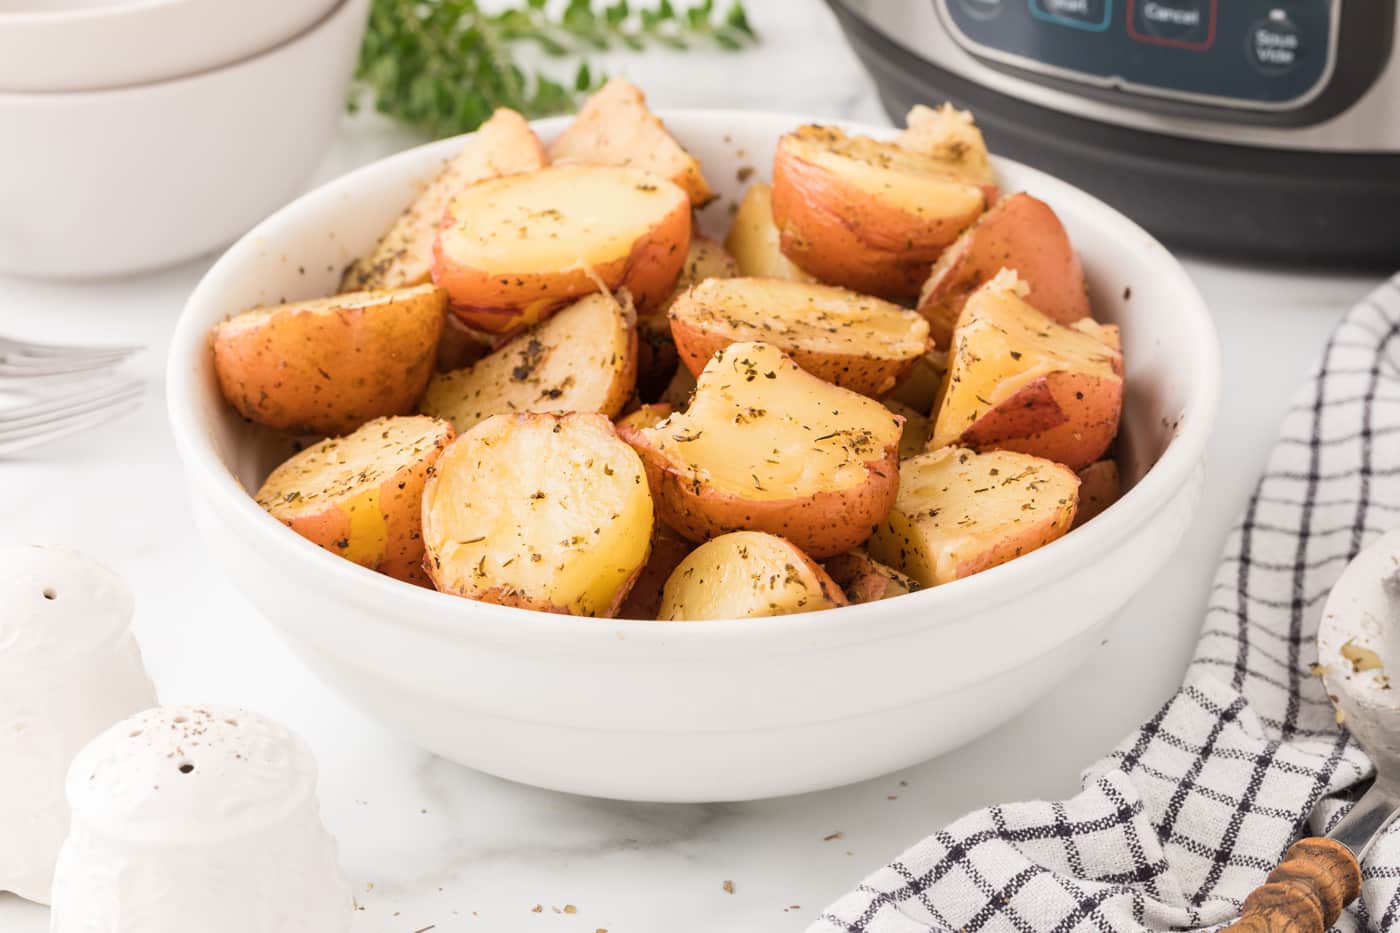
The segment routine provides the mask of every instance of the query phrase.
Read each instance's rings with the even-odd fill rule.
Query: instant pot
[[[1169,242],[1186,248],[1237,257],[1326,265],[1400,267],[1400,68],[1395,0],[828,0],[854,48],[876,80],[886,109],[897,122],[913,104],[949,100],[974,112],[993,150],[1049,171],[1102,197]]]

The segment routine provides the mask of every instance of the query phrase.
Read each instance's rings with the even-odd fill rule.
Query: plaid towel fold
[[[1347,314],[1328,342],[1316,367],[1285,419],[1280,438],[1234,532],[1219,569],[1194,660],[1181,690],[1150,720],[1083,776],[1083,792],[1069,801],[1013,803],[976,812],[923,840],[830,907],[807,933],[927,933],[1211,930],[1234,920],[1244,897],[1263,880],[1295,838],[1331,828],[1374,774],[1367,758],[1338,725],[1320,680],[1311,675],[1317,626],[1328,591],[1351,558],[1376,537],[1400,523],[1400,279],[1399,275]],[[1400,931],[1400,832],[1392,831],[1367,856],[1362,900],[1338,921],[1335,931]]]

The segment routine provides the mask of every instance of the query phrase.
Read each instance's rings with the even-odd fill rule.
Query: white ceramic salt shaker
[[[86,743],[116,721],[155,704],[155,693],[129,627],[134,607],[130,591],[117,575],[69,549],[31,546],[0,548],[0,890],[48,904],[54,863],[68,828],[68,809],[64,799],[64,779],[73,757]]]
[[[343,933],[349,929],[353,907],[350,887],[338,868],[335,841],[322,825],[316,801],[316,766],[306,743],[283,727],[246,711],[197,707],[150,709],[104,732],[76,756],[66,781],[73,826],[60,854],[54,879],[51,933]]]

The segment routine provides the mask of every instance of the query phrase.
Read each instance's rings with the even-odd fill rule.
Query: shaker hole
[[[51,601],[57,599],[57,593],[55,589],[51,587],[47,587],[41,592],[44,598]]]

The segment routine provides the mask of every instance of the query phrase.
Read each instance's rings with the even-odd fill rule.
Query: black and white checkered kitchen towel
[[[1198,648],[1184,686],[1154,717],[1084,775],[1082,793],[1068,801],[1007,804],[972,813],[916,845],[829,908],[807,933],[975,933],[1071,933],[1213,929],[1236,918],[1241,901],[1279,861],[1286,847],[1300,835],[1326,832],[1373,775],[1370,763],[1338,726],[1320,680],[1309,673],[1316,656],[1315,635],[1325,596],[1349,560],[1378,535],[1400,524],[1400,279],[1399,275],[1347,314],[1326,345],[1320,361],[1286,417],[1277,445],[1230,541],[1217,575]],[[1391,832],[1367,857],[1362,902],[1340,919],[1336,931],[1400,931],[1400,832]]]

